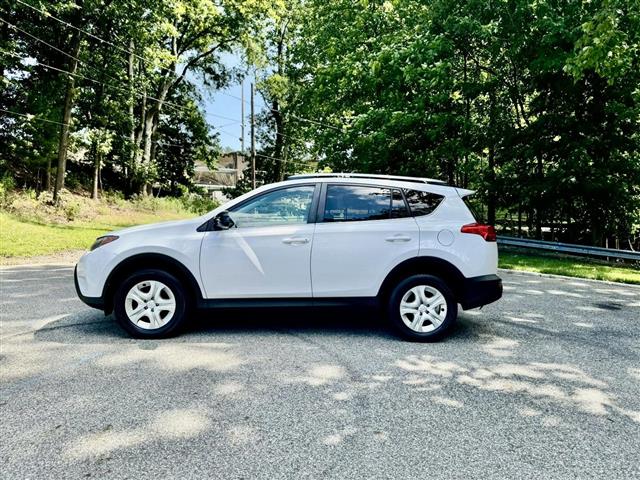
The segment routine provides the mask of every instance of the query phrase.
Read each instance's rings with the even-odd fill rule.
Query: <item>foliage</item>
[[[0,117],[0,176],[10,175],[17,187],[47,190],[49,173],[55,172],[67,97],[71,100],[72,147],[66,173],[71,185],[122,191],[129,197],[137,193],[176,196],[194,191],[190,181],[195,160],[213,164],[220,151],[219,140],[204,118],[194,77],[212,91],[228,86],[236,77],[223,63],[223,55],[240,55],[256,73],[257,87],[268,107],[258,115],[257,184],[277,181],[294,172],[326,169],[439,177],[459,186],[476,189],[487,219],[517,234],[601,245],[618,243],[638,245],[640,234],[640,3],[636,0],[594,0],[587,2],[561,2],[549,0],[432,0],[421,2],[410,0],[222,0],[105,0],[28,2],[78,28],[70,28],[15,0],[10,0],[3,18],[33,36],[1,23],[0,60],[3,72],[0,96]],[[237,195],[251,188],[250,170],[230,194]],[[73,83],[67,73],[75,62],[67,54],[76,47],[79,61]]]
[[[129,195],[143,190],[147,194],[154,190],[174,195],[180,194],[179,185],[190,187],[190,176],[195,160],[210,160],[219,154],[218,140],[205,120],[193,82],[197,78],[213,90],[226,86],[232,77],[221,59],[222,55],[241,50],[255,51],[257,47],[252,40],[253,31],[261,31],[261,24],[282,7],[280,2],[267,0],[182,0],[88,1],[56,0],[46,3],[29,0],[26,4],[10,0],[1,25],[0,55],[2,72],[0,126],[0,174],[9,173],[21,187],[49,188],[48,176],[56,167],[66,101],[70,98],[71,116],[69,129],[75,143],[67,169],[88,184],[93,177],[94,193],[98,186],[124,191]],[[107,143],[95,136],[96,131],[101,133]]]
[[[0,207],[3,207],[7,205],[11,202],[13,190],[15,189],[15,182],[13,178],[6,175],[0,178]]]
[[[611,237],[632,241],[640,218],[639,56],[640,6],[632,0],[601,0],[590,2],[562,2],[519,0],[504,2],[433,0],[428,2],[367,0],[359,2],[311,0],[286,73],[295,91],[289,93],[289,118],[313,118],[317,123],[295,122],[288,127],[309,140],[321,163],[336,170],[432,176],[478,190],[490,222],[499,221],[498,210],[520,218],[518,233],[540,237],[549,230],[555,239],[601,244]]]

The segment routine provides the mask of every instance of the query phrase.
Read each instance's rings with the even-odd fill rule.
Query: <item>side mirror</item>
[[[229,211],[222,211],[215,216],[213,220],[213,226],[215,231],[223,230],[227,230],[235,227],[235,223],[229,215]]]

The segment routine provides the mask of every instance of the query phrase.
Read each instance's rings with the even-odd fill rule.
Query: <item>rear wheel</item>
[[[161,338],[175,335],[184,322],[188,307],[187,295],[180,283],[175,277],[166,272],[159,270],[150,269],[137,272],[125,279],[115,293],[114,302],[114,315],[119,324],[131,335],[138,338]]]
[[[406,338],[415,341],[427,341],[436,340],[443,337],[455,322],[457,315],[457,303],[453,294],[444,281],[437,277],[429,275],[414,275],[403,280],[394,288],[389,299],[388,312],[389,318],[396,331]]]

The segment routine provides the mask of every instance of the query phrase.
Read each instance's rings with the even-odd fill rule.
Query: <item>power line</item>
[[[332,129],[340,131],[341,130],[339,127],[315,120],[309,119],[295,115],[291,114],[291,117],[298,120],[307,122]],[[227,96],[249,104],[249,101],[243,99],[237,96],[224,91],[220,91],[220,93]],[[285,113],[278,109],[271,108],[265,105],[266,109],[271,112],[278,113]]]
[[[290,163],[305,165],[307,165],[310,163],[304,161],[286,160],[281,158],[270,156],[265,155],[258,153],[254,154],[258,157],[260,157],[270,159],[283,162]],[[238,137],[234,134],[225,130],[221,129],[217,129],[217,131],[224,134],[234,138]]]
[[[145,58],[126,48],[117,45],[96,35],[89,32],[88,31],[69,23],[59,18],[28,3],[21,0],[16,0],[20,3],[38,12],[44,16],[53,19],[66,26],[74,29],[85,34],[90,37],[115,48],[121,51],[132,55],[142,61],[146,62]],[[161,69],[175,73],[170,69],[166,67],[160,67]]]
[[[291,135],[282,133],[278,133],[275,135],[280,135],[281,137],[300,142],[305,143],[307,143],[307,140],[302,139],[298,137],[295,137]],[[243,104],[249,102],[242,99],[241,98],[223,91],[220,91],[219,93],[241,101]],[[220,125],[220,127],[229,126],[229,124],[225,124],[227,125]],[[271,109],[267,109],[272,111],[276,111],[278,110]],[[304,147],[309,148],[308,146],[304,145],[303,144]],[[233,136],[236,137],[235,133]],[[241,136],[242,138],[242,133]]]
[[[66,126],[71,127],[71,124],[67,124],[60,122],[51,120],[36,116],[32,114],[26,114],[0,108],[0,111],[16,116],[23,117],[30,121],[34,120],[42,122],[50,123],[62,126]],[[113,133],[112,136],[114,137],[118,137],[122,138],[126,140],[130,140],[130,137],[128,135]],[[159,143],[158,139],[153,142]],[[112,132],[111,130],[108,131]]]
[[[36,60],[37,64],[44,67],[98,84],[111,87],[124,92],[136,94],[138,97],[164,104],[171,107],[188,111],[185,107],[166,100],[161,100],[148,94],[135,91],[102,82],[93,78],[69,72],[53,66],[45,64]],[[68,27],[73,28],[86,34],[92,38],[112,46],[124,52],[131,54],[144,61],[144,57],[139,56],[130,50],[120,47],[91,33],[77,27],[35,7],[21,0],[16,0],[20,3],[40,13],[46,17],[50,17]],[[81,64],[91,67],[83,61],[63,50],[1,18],[0,20],[16,30],[68,57],[76,61]],[[340,131],[340,128],[325,123],[291,114],[291,118]],[[242,119],[238,120],[232,118],[217,114],[206,112],[207,115],[231,121],[233,123],[242,123]],[[247,102],[241,98],[226,92],[220,92],[222,94],[243,102]],[[306,141],[279,132],[280,136],[303,142]],[[105,73],[105,75],[109,78],[117,82],[121,81]],[[280,110],[267,107],[270,112],[281,112]],[[174,72],[164,67],[160,67],[168,71]]]
[[[146,58],[137,54],[133,51],[115,44],[98,36],[65,21],[22,0],[16,0],[20,3],[38,12],[44,16],[53,19],[66,26],[80,32],[84,33],[88,36],[113,47],[125,53],[130,54],[146,63]],[[340,131],[340,128],[326,123],[294,115],[291,115],[292,118],[328,128]],[[44,43],[69,57],[69,54],[43,41],[23,30],[19,30],[35,39]],[[241,101],[249,102],[226,92],[221,92],[222,94]],[[166,67],[159,66],[160,69],[175,74],[175,71]],[[280,110],[267,107],[270,112],[281,112]],[[0,19],[17,29],[19,28],[2,19]],[[224,117],[219,117],[222,118],[229,119]],[[152,97],[147,97],[152,99]]]
[[[31,114],[26,114],[0,108],[0,111],[11,115],[23,117],[30,121],[34,120],[42,122],[50,123],[62,126],[70,126],[70,124],[66,124],[59,122],[35,116]],[[300,165],[304,165],[309,166],[311,162],[287,160],[256,153],[256,156],[282,162]],[[153,141],[160,147],[169,146],[173,146],[184,147],[184,145],[179,144],[167,143],[161,140],[156,140]],[[113,135],[119,137],[129,141],[129,136],[120,134],[122,135]],[[229,134],[229,132],[221,131],[221,132]]]
[[[23,117],[30,121],[34,120],[42,122],[50,123],[62,126],[66,126],[71,127],[71,124],[67,124],[60,122],[55,121],[36,116],[32,114],[26,114],[0,108],[0,111],[16,116]],[[154,139],[152,141],[161,146],[167,145],[176,146],[184,146],[177,144],[171,144],[163,142],[162,140]],[[112,136],[122,138],[126,140],[130,140],[130,137],[128,135],[113,133]],[[113,131],[109,129],[110,133]]]
[[[269,159],[286,163],[301,165],[310,166],[314,162],[312,161],[305,161],[287,160],[280,158],[265,155],[257,153],[256,152],[256,157],[259,157]]]
[[[35,65],[56,71],[61,73],[97,84],[105,86],[128,93],[132,93],[141,98],[146,98],[150,100],[155,100],[159,102],[161,100],[148,96],[143,93],[134,90],[132,91],[123,87],[119,87],[115,85],[109,84],[84,75],[69,72],[63,69],[43,63],[35,59]],[[165,102],[169,107],[176,108],[187,111],[186,108],[170,102]],[[18,58],[23,58],[13,52],[8,52],[8,54]],[[108,77],[115,81],[119,81],[112,77]]]
[[[28,114],[16,112],[10,110],[0,109],[3,112],[23,117],[29,120],[36,120],[63,126],[71,126],[68,124],[62,123]],[[255,153],[255,156],[272,160],[299,165],[309,165],[309,162],[291,160],[287,160],[258,153]],[[61,69],[37,62],[38,65],[45,67],[51,68],[58,71],[96,82],[102,83],[81,75],[72,74]],[[154,140],[155,143],[160,146],[169,146],[182,147],[185,145],[167,143],[160,140]],[[236,135],[220,128],[216,129],[218,131],[235,138]],[[122,135],[118,135],[126,140],[130,140],[129,136]]]
[[[161,102],[169,107],[186,111],[190,111],[186,107],[167,100],[161,100],[157,98],[136,90],[132,90],[103,82],[87,76],[69,72],[63,69],[42,63],[35,59],[37,65],[47,68],[72,76],[98,84],[106,86],[128,93],[132,93],[142,98],[160,103]],[[56,47],[36,36],[24,30],[1,18],[0,19],[4,23],[51,48],[68,57],[88,67],[95,68],[90,65],[65,51]],[[240,123],[240,121],[226,116],[207,112],[208,115],[230,121],[233,123]],[[104,75],[116,82],[122,81],[107,74]],[[13,52],[7,53],[21,59],[19,55]]]
[[[147,62],[146,58],[138,54],[133,51],[118,45],[72,24],[61,19],[22,0],[17,0],[18,2],[47,17],[57,21],[67,27],[75,29],[77,31],[81,32],[94,39],[111,46],[125,53],[132,55],[142,61]],[[172,74],[176,74],[175,70],[160,65],[159,68]],[[226,117],[218,116],[223,119],[234,120]],[[66,52],[60,52],[66,54]]]
[[[25,114],[8,110],[7,110],[0,108],[0,111],[17,116],[25,117],[29,120],[36,120],[49,123],[56,124],[62,126],[69,126],[71,125],[67,124],[64,123],[46,119],[29,114]]]
[[[14,29],[45,45],[85,66],[90,67],[87,63],[59,48],[32,34],[1,18],[0,21],[2,21]],[[100,84],[129,92],[129,90],[114,85],[110,85],[95,79],[77,74],[73,74],[67,71],[49,65],[43,64],[36,60],[37,63],[47,68],[50,68],[69,75],[95,82]],[[138,92],[139,95],[144,95],[147,99],[159,102],[162,100]],[[163,101],[165,104],[174,106],[183,109],[186,108],[168,101]],[[121,81],[107,74],[104,74],[109,78],[117,82]],[[12,52],[14,56],[18,57],[18,55]]]

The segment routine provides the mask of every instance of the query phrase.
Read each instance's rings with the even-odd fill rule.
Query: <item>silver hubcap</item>
[[[421,333],[430,332],[436,330],[445,320],[447,313],[447,307],[446,300],[440,291],[431,286],[423,285],[412,287],[412,288],[405,293],[400,303],[400,314],[403,321],[407,327],[414,331]]]
[[[169,322],[175,313],[176,303],[175,297],[172,291],[164,283],[157,281],[151,280],[141,282],[132,287],[129,291],[125,299],[125,310],[128,317],[131,322],[140,328],[149,330],[161,328]]]

